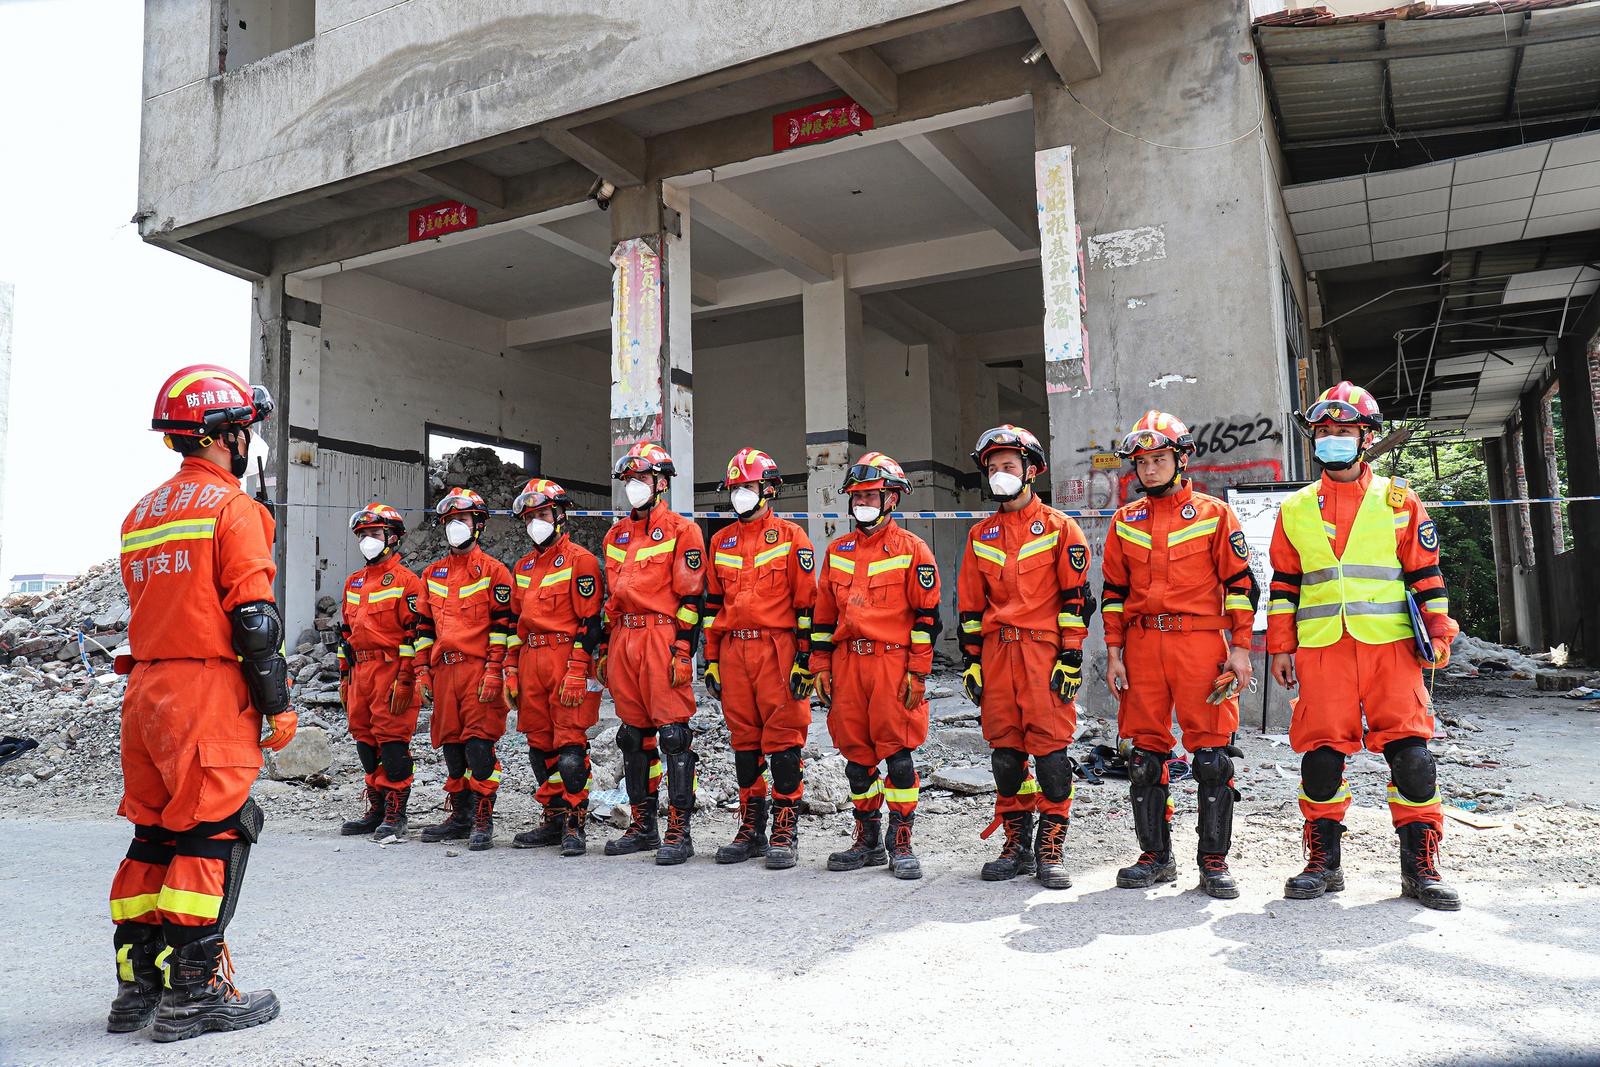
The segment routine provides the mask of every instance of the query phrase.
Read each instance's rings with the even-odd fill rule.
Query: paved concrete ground
[[[102,1031],[113,982],[105,901],[109,875],[127,840],[117,821],[0,820],[0,895],[8,919],[0,945],[0,1064],[620,1063],[660,1059],[681,1063],[1219,1062],[1459,1063],[1581,1061],[1600,1047],[1600,896],[1591,885],[1538,886],[1525,876],[1472,882],[1467,911],[1437,915],[1397,898],[1392,863],[1354,862],[1347,893],[1312,903],[1278,899],[1283,871],[1240,865],[1245,897],[1224,903],[1172,885],[1150,894],[1114,889],[1112,865],[1075,870],[1076,889],[1048,894],[1029,882],[983,884],[965,858],[930,853],[923,882],[898,883],[881,870],[829,875],[815,846],[791,872],[716,867],[705,855],[676,870],[594,855],[576,861],[508,849],[447,857],[444,845],[377,846],[325,835],[269,834],[254,856],[240,914],[229,934],[243,985],[275,987],[286,1008],[268,1027],[169,1046]]]

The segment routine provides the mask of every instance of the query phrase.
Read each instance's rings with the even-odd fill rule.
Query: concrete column
[[[1568,494],[1575,497],[1600,495],[1600,446],[1597,442],[1595,393],[1596,389],[1595,364],[1600,357],[1600,300],[1590,299],[1587,309],[1557,349],[1556,364],[1562,401]],[[1600,659],[1600,568],[1592,564],[1574,568],[1580,584],[1572,593],[1576,596],[1578,624],[1574,653],[1591,664]],[[1600,502],[1570,503],[1568,513],[1576,560],[1600,560]]]
[[[662,186],[662,199],[669,212],[677,212],[677,225],[663,228],[666,325],[668,420],[666,430],[668,441],[665,446],[674,457],[679,476],[674,479],[670,499],[671,507],[681,511],[693,511],[695,481],[692,316],[692,235],[691,200],[685,191]],[[716,469],[714,461],[707,469]]]
[[[1557,550],[1553,517],[1554,506],[1550,504],[1529,505],[1534,551],[1535,582],[1539,597],[1538,630],[1529,643],[1538,646],[1555,639],[1554,602],[1555,557]],[[1521,397],[1519,407],[1522,456],[1528,496],[1535,499],[1554,496],[1545,449],[1544,401],[1539,393],[1530,390]]]
[[[1498,639],[1502,644],[1513,645],[1519,643],[1517,623],[1515,569],[1517,556],[1514,526],[1515,513],[1509,506],[1491,507],[1491,525],[1497,589],[1497,600],[1500,606]],[[1495,499],[1507,499],[1511,497],[1510,482],[1502,438],[1494,438],[1483,441],[1484,456],[1490,496]]]
[[[982,362],[973,356],[963,353],[958,362],[956,377],[959,408],[959,429],[960,459],[957,465],[967,477],[958,498],[962,510],[973,510],[983,506],[981,476],[974,476],[967,455],[984,431],[1000,423],[998,398],[994,376]],[[1048,475],[1042,481],[1047,485]],[[1042,426],[1036,433],[1043,432]]]
[[[266,496],[275,501],[283,500],[282,492],[288,485],[288,466],[290,447],[290,411],[293,400],[291,358],[291,336],[284,308],[286,298],[284,274],[274,273],[254,282],[251,309],[252,326],[250,364],[250,383],[264,385],[275,400],[275,415],[256,428],[268,444],[271,456],[267,469]],[[286,538],[278,535],[274,545],[274,561],[278,569],[274,585],[275,601],[284,605],[289,581]],[[273,517],[282,527],[286,509],[273,508]],[[310,574],[296,577],[311,580]],[[248,487],[255,492],[253,481]]]
[[[835,258],[835,279],[805,286],[802,295],[804,343],[808,509],[813,512],[847,512],[849,502],[837,492],[849,463],[867,448],[864,380],[862,311],[859,297],[848,288],[842,256]],[[809,535],[820,548],[849,527],[849,521],[811,519]]]
[[[8,435],[11,366],[11,343],[13,326],[14,286],[8,282],[0,282],[0,505],[3,505],[5,464]],[[0,510],[0,520],[3,520],[3,510]],[[3,562],[3,552],[0,552],[0,562]],[[7,575],[0,572],[0,579]]]

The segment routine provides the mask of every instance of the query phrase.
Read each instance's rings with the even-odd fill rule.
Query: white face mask
[[[644,507],[655,496],[652,483],[639,479],[630,479],[625,483],[624,488],[625,495],[631,507],[636,508]]]
[[[736,513],[742,516],[747,515],[756,510],[761,502],[761,497],[759,492],[744,486],[738,486],[730,492],[730,503]]]
[[[445,532],[448,543],[453,547],[460,547],[472,540],[472,523],[462,520],[452,520],[446,523]]]
[[[358,547],[363,557],[370,562],[378,558],[384,551],[387,546],[385,539],[369,536],[359,538]]]
[[[854,505],[851,510],[855,520],[862,525],[869,525],[878,520],[882,513],[882,509],[876,506],[866,505]]]
[[[271,450],[269,445],[263,437],[253,431],[248,434],[248,444],[246,453],[247,475],[258,474],[262,469],[271,470]]]
[[[1014,498],[1021,490],[1023,486],[1022,479],[1016,475],[1005,471],[999,471],[989,476],[989,485],[991,492],[996,498],[1003,499]]]
[[[555,530],[554,524],[540,519],[533,519],[528,523],[526,528],[530,537],[535,544],[543,545],[551,537]]]

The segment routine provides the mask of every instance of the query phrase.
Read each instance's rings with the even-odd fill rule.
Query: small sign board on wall
[[[811,144],[824,142],[872,129],[874,125],[872,115],[852,98],[845,96],[773,116],[773,148],[775,152]]]
[[[445,201],[411,210],[408,242],[417,242],[476,227],[478,223],[477,209],[458,201]]]

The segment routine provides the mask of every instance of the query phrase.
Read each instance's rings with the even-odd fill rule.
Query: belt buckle
[[[1154,616],[1156,628],[1159,632],[1177,632],[1182,630],[1182,616],[1168,613],[1164,613]]]
[[[751,640],[758,639],[761,635],[761,630],[746,628],[732,631],[732,636],[741,640]]]
[[[999,630],[999,636],[1002,643],[1014,643],[1022,640],[1022,633],[1018,628],[1010,626],[1001,626]]]
[[[850,643],[851,651],[857,655],[873,655],[873,643],[870,639],[852,638]]]

